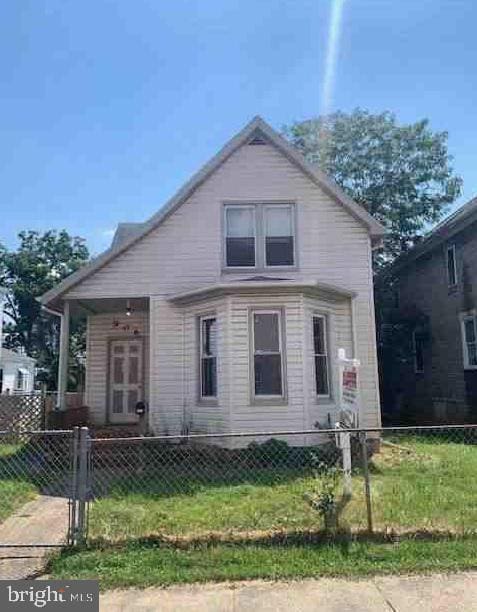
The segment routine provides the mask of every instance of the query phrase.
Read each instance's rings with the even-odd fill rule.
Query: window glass
[[[212,317],[209,317],[200,319],[200,355],[201,397],[205,398],[210,397],[216,397],[217,393],[217,329],[216,318]]]
[[[254,392],[256,396],[279,396],[283,395],[282,373],[282,360],[280,334],[280,312],[273,312],[271,313],[255,313],[253,317],[254,361]]]
[[[265,257],[267,266],[284,266],[293,265],[294,261],[294,244],[292,214],[292,208],[289,206],[269,206],[265,208]]]
[[[464,340],[466,345],[466,351],[467,363],[464,365],[471,366],[477,366],[477,347],[476,336],[475,323],[475,319],[472,315],[472,317],[466,317],[464,320],[464,332],[465,336]]]
[[[447,260],[448,278],[448,282],[449,286],[456,285],[457,281],[456,274],[455,247],[453,246],[447,249]]]
[[[326,319],[322,316],[313,316],[313,341],[314,351],[315,371],[316,391],[317,395],[329,395],[329,385],[328,362],[326,335]]]
[[[236,267],[251,267],[255,266],[255,218],[253,207],[240,206],[238,207],[228,207],[226,210],[226,260],[227,266]]]

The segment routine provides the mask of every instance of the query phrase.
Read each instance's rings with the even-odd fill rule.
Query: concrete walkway
[[[457,574],[403,577],[395,576],[356,581],[337,579],[323,579],[292,582],[253,582],[230,584],[211,584],[200,586],[183,586],[164,589],[122,590],[106,592],[100,596],[100,610],[111,612],[127,611],[196,612],[328,612],[466,612],[477,611],[477,571]]]
[[[46,496],[40,496],[34,500],[24,505],[0,525],[0,545],[27,545],[20,547],[14,546],[0,547],[0,579],[24,579],[36,575],[43,570],[46,564],[48,555],[56,548],[50,546],[65,544],[68,526],[68,502],[66,498]],[[28,546],[34,544],[48,544],[48,547]]]

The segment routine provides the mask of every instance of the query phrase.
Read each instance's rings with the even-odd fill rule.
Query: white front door
[[[111,423],[127,423],[136,422],[135,406],[138,401],[144,400],[143,377],[143,350],[142,339],[128,339],[126,340],[115,340],[111,342],[110,351],[109,378],[110,382],[109,397],[109,418]]]

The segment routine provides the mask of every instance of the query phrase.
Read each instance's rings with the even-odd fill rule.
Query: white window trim
[[[296,267],[296,235],[295,212],[295,207],[293,203],[273,204],[268,203],[260,205],[260,220],[261,232],[260,239],[262,247],[263,268],[269,270],[279,269],[281,268],[288,269]],[[293,238],[293,264],[283,264],[276,266],[267,264],[266,247],[266,231],[265,216],[267,209],[272,209],[275,208],[286,208],[290,210],[292,238]]]
[[[461,329],[461,337],[463,353],[464,370],[477,370],[477,365],[473,365],[469,364],[469,357],[468,350],[465,333],[465,321],[469,319],[473,319],[475,337],[477,341],[477,330],[476,311],[469,311],[460,315]]]
[[[260,271],[265,271],[296,270],[298,266],[297,259],[298,254],[296,229],[297,225],[296,220],[296,207],[295,202],[289,201],[271,202],[252,201],[242,202],[226,202],[223,203],[222,227],[222,267],[225,272]],[[253,209],[254,213],[255,266],[229,266],[227,262],[227,210],[230,208],[245,208]],[[289,207],[291,211],[293,238],[293,264],[287,265],[266,265],[266,246],[264,220],[264,210],[268,207]]]
[[[424,372],[424,366],[422,369],[418,369],[417,356],[417,350],[416,333],[416,329],[414,329],[412,333],[413,350],[414,360],[414,373],[419,374],[423,374]]]
[[[199,316],[199,386],[199,400],[204,402],[217,400],[218,382],[218,354],[215,355],[216,373],[216,395],[203,395],[202,381],[203,369],[203,322],[207,320],[215,320],[217,326],[218,323],[216,314],[209,314],[207,315]],[[216,332],[218,334],[218,326]]]
[[[314,390],[315,396],[319,399],[331,399],[331,383],[330,368],[329,345],[328,337],[329,331],[328,319],[327,315],[316,313],[312,313],[312,338],[313,358]],[[316,368],[316,356],[325,356],[327,366],[326,371],[328,394],[318,394],[317,391]],[[314,334],[314,327],[313,323],[315,318],[323,319],[324,331],[324,343],[325,353],[321,354],[315,353]]]
[[[446,271],[447,275],[448,287],[453,287],[457,286],[458,282],[457,269],[456,255],[456,251],[455,244],[451,244],[453,245],[448,246],[446,250]],[[449,252],[452,251],[453,257],[453,266],[454,278],[455,282],[452,283],[449,274]]]
[[[256,205],[252,203],[246,203],[242,204],[225,204],[223,208],[223,235],[222,239],[223,247],[223,265],[226,270],[255,270],[258,266],[258,253],[259,255],[258,246],[258,233],[257,229],[258,225],[257,220],[257,212]],[[230,209],[249,209],[253,212],[254,242],[254,250],[255,266],[229,266],[227,263],[227,240],[228,236],[227,231],[227,211]]]
[[[252,355],[251,366],[251,394],[253,401],[258,403],[262,401],[268,402],[269,400],[282,401],[286,398],[285,383],[285,363],[284,356],[283,333],[283,311],[280,309],[270,309],[254,308],[250,310],[251,316],[251,324],[250,326]],[[278,314],[278,320],[279,344],[279,349],[281,369],[281,395],[271,395],[260,394],[258,396],[255,392],[255,343],[254,320],[255,315],[261,314]],[[273,355],[278,354],[274,351],[260,351],[259,355]]]

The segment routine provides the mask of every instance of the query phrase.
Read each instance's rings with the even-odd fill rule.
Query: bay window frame
[[[286,335],[285,320],[285,311],[283,307],[249,307],[249,332],[250,354],[250,396],[252,405],[262,404],[279,405],[287,403],[287,392],[286,350],[285,339]],[[281,395],[271,394],[255,394],[255,340],[254,317],[258,314],[278,314],[278,328],[279,348],[281,372]],[[276,352],[268,352],[260,354],[276,354]]]
[[[332,397],[331,387],[332,389],[332,374],[330,366],[330,357],[329,326],[329,318],[327,314],[313,312],[311,319],[312,349],[313,353],[314,395],[319,400],[330,400]],[[320,394],[317,389],[318,383],[316,375],[316,356],[326,356],[326,372],[328,393],[324,394]],[[314,323],[315,318],[323,320],[323,336],[325,353],[319,354],[315,352]]]
[[[203,322],[207,320],[215,320],[216,330],[216,334],[218,334],[218,319],[216,313],[213,312],[197,316],[198,326],[198,360],[199,364],[198,371],[198,397],[199,403],[204,404],[208,403],[213,404],[217,404],[218,398],[218,389],[219,385],[218,370],[218,336],[217,339],[216,355],[203,357]],[[203,395],[203,358],[215,358],[215,395]]]

